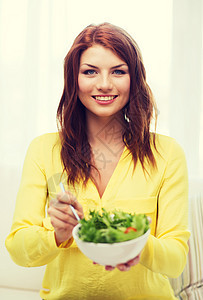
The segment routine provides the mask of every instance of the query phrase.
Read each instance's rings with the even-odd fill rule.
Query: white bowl
[[[74,228],[72,232],[73,236],[80,251],[90,259],[98,264],[103,265],[115,266],[118,264],[125,263],[130,260],[136,257],[141,251],[145,245],[147,241],[148,237],[150,233],[150,229],[143,235],[137,238],[128,241],[110,244],[108,243],[95,243],[82,241],[78,236],[78,231],[81,224],[77,224]]]

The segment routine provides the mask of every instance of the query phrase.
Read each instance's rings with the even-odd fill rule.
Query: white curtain
[[[203,177],[203,92],[203,79],[202,75],[203,67],[203,50],[202,46],[203,30],[203,1],[199,0],[180,0],[176,1],[174,0],[173,7],[172,61],[171,66],[171,84],[169,104],[170,123],[169,121],[170,134],[176,138],[182,145],[186,152],[189,169],[189,174],[191,178],[199,177]]]

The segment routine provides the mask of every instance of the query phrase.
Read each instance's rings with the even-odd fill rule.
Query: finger
[[[61,201],[60,202],[68,204],[73,206],[74,208],[83,213],[82,205],[78,202],[76,197],[69,191],[65,191],[65,193],[59,193],[57,196],[57,200]]]
[[[62,202],[57,200],[58,199],[51,199],[49,203],[49,207],[54,207],[59,210],[72,216],[75,218],[74,214],[73,214],[69,204],[65,203]],[[84,217],[83,210],[82,211],[78,211],[76,208],[76,211],[78,214],[80,218],[83,218]]]
[[[70,213],[71,211],[70,205],[65,203],[63,203],[55,199],[53,200],[51,200],[49,204],[50,209],[51,208],[53,207],[53,208],[61,211],[65,213]]]
[[[61,193],[57,194],[57,200],[62,201],[60,202],[66,203],[70,205],[74,205],[74,204],[77,200],[75,196],[70,192],[69,191],[65,191],[65,193],[63,192],[59,192]]]
[[[131,267],[126,264],[120,264],[116,266],[120,271],[129,271]]]
[[[55,230],[63,230],[72,232],[71,231],[73,230],[74,226],[63,221],[62,221],[59,219],[53,216],[51,219],[51,223]]]
[[[109,265],[105,266],[105,270],[110,271],[114,270],[115,268],[116,267],[108,266]]]
[[[52,198],[49,202],[49,206],[53,206],[57,205],[58,201],[59,200],[55,199]]]
[[[64,213],[64,211],[61,211],[61,210],[54,207],[49,207],[48,210],[49,215],[52,217],[54,217],[60,220],[73,226],[77,225],[78,223],[74,216],[71,214],[71,210],[69,215],[69,213]]]
[[[127,262],[126,265],[130,266],[130,267],[135,265],[139,263],[140,259],[140,254],[133,259]]]
[[[69,205],[72,205],[76,210],[78,214],[81,219],[85,217],[84,216],[82,205],[77,201],[77,199],[71,192],[67,191],[64,193],[62,193],[58,194],[57,198],[61,203],[65,203]]]

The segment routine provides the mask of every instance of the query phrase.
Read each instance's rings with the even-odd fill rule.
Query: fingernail
[[[114,267],[109,266],[105,266],[105,270],[110,271],[114,270]]]

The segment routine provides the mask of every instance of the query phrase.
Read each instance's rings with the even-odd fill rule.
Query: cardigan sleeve
[[[60,248],[55,244],[54,230],[50,222],[49,218],[46,217],[45,212],[47,193],[47,182],[44,167],[44,159],[45,151],[44,147],[43,136],[40,136],[32,141],[28,149],[24,163],[21,181],[17,197],[12,226],[11,231],[6,240],[5,245],[13,261],[19,265],[28,267],[45,265],[55,258],[59,254]],[[69,246],[67,242],[65,246]]]
[[[154,272],[160,273],[172,278],[178,277],[182,272],[185,266],[188,252],[188,246],[187,242],[191,233],[188,230],[188,175],[186,161],[184,153],[182,149],[175,140],[172,139],[171,147],[167,149],[169,154],[161,186],[158,197],[158,211],[156,232],[155,236],[150,235],[146,245],[141,255],[141,264],[148,268]]]

